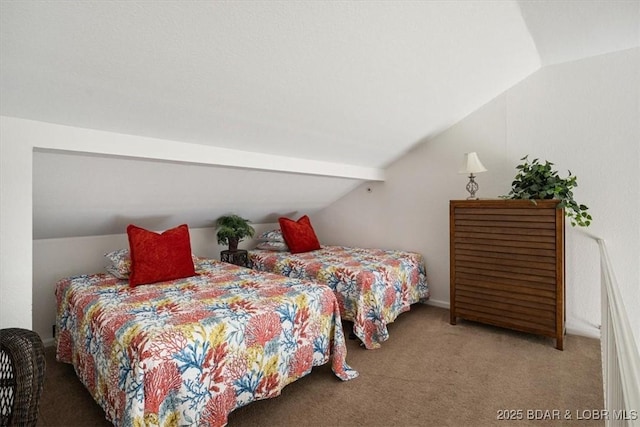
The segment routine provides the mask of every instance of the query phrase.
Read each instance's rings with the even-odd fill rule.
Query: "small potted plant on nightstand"
[[[238,248],[238,243],[247,237],[253,237],[255,233],[255,229],[250,225],[248,220],[234,214],[220,216],[216,221],[217,235],[217,240],[219,244],[227,244],[229,251],[235,252]]]

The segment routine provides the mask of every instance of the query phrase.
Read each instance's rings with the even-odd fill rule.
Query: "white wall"
[[[426,257],[427,277],[435,304],[449,304],[449,239],[448,200],[466,198],[466,176],[456,174],[466,151],[476,151],[489,172],[478,175],[479,197],[494,198],[508,193],[519,159],[527,154],[554,162],[561,176],[566,176],[568,168],[578,177],[579,186],[574,193],[576,200],[589,206],[595,222],[585,231],[606,239],[636,341],[640,344],[640,296],[639,283],[640,237],[640,183],[638,177],[640,166],[640,48],[543,68],[438,136],[424,142],[387,168],[387,180],[383,183],[366,183],[311,218],[322,243],[385,247],[418,251]],[[597,337],[600,321],[599,261],[597,244],[581,230],[567,226],[567,330]]]
[[[32,145],[28,139],[14,128],[5,128],[5,120],[0,116],[0,328],[14,327],[31,328],[32,302],[31,286],[32,280],[32,250],[31,246],[32,236],[32,212],[31,208],[32,192]]]
[[[104,272],[106,261],[102,254],[114,250],[129,247],[127,234],[47,239],[33,240],[33,330],[40,334],[46,345],[53,344],[52,327],[55,322],[56,312],[55,287],[57,280],[76,275]],[[228,248],[217,244],[216,232],[214,228],[190,229],[190,235],[192,251],[197,256],[219,259],[220,251]],[[266,230],[277,228],[277,224],[252,224],[256,231],[256,236]],[[255,244],[255,239],[246,239],[239,243],[239,249],[252,248]]]

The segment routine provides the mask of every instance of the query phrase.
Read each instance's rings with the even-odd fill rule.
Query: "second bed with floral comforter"
[[[224,426],[231,411],[252,401],[278,396],[284,386],[309,373],[313,367],[331,361],[333,372],[344,381],[358,376],[345,362],[346,350],[338,304],[333,292],[326,286],[256,271],[210,260],[198,260],[196,267],[197,276],[162,283],[131,287],[126,280],[120,280],[108,274],[85,275],[62,280],[56,285],[58,338],[57,360],[74,364],[77,375],[105,411],[107,419],[119,426],[145,425],[150,426],[181,425]]]
[[[353,331],[368,349],[378,348],[389,337],[387,325],[392,322],[403,312],[409,310],[411,304],[426,301],[430,295],[426,281],[426,269],[422,255],[413,252],[390,250],[357,248],[340,246],[323,246],[318,250],[295,254],[281,251],[253,250],[249,253],[250,263],[254,269],[271,272],[294,278],[311,280],[328,285],[335,291],[340,307],[342,318],[354,322]]]

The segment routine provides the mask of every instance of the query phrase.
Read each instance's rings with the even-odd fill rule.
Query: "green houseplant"
[[[255,229],[250,225],[248,220],[234,214],[220,216],[216,221],[217,235],[217,240],[219,244],[227,244],[230,251],[236,251],[238,247],[238,243],[246,237],[253,237],[255,233]]]
[[[570,220],[572,226],[576,225],[586,227],[590,225],[592,218],[586,205],[577,203],[574,199],[572,189],[578,186],[576,177],[569,172],[568,178],[561,178],[556,171],[552,170],[553,163],[546,161],[543,165],[536,159],[530,162],[527,155],[521,159],[522,163],[516,166],[518,172],[513,180],[511,190],[505,198],[512,199],[527,199],[535,203],[535,199],[557,199],[562,201],[558,204],[558,208],[565,208],[565,214]]]

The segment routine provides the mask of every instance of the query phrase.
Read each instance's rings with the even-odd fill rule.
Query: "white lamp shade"
[[[488,170],[483,166],[476,153],[477,152],[468,152],[470,153],[465,153],[464,162],[458,173],[464,174],[463,173],[467,174],[484,172]]]

